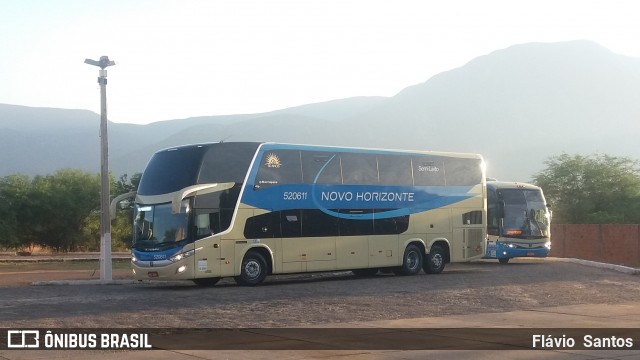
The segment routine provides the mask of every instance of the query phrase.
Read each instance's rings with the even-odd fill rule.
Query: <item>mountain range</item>
[[[294,107],[266,113],[202,117],[161,121],[145,125],[109,123],[110,167],[114,175],[140,173],[154,151],[181,144],[224,141],[263,141],[367,147],[483,153],[487,163],[488,175],[504,180],[529,181],[533,174],[543,169],[545,159],[564,152],[586,154],[603,153],[640,159],[640,147],[633,145],[640,132],[640,59],[617,54],[589,40],[555,43],[532,43],[517,45],[475,58],[463,66],[436,75],[424,82],[406,88],[393,97],[356,97]],[[87,110],[39,108],[0,104],[0,176],[21,173],[31,175],[51,173],[62,168],[71,167],[93,172],[99,172],[99,115]]]

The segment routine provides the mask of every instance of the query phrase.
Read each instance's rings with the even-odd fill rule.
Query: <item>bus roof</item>
[[[270,150],[280,149],[301,150],[330,151],[341,152],[360,152],[406,154],[423,154],[453,157],[483,159],[480,154],[470,153],[461,153],[423,150],[399,149],[390,149],[374,148],[322,145],[294,144],[287,143],[265,142],[239,142],[241,143],[258,145],[261,149]],[[232,144],[238,142],[221,142],[215,143],[204,143],[180,145],[167,148],[157,151],[158,152],[168,151],[182,148],[197,147],[207,148],[219,144]]]
[[[499,189],[520,189],[535,190],[539,190],[540,187],[530,184],[521,182],[517,182],[495,181],[491,180],[486,183],[488,189],[494,190]]]

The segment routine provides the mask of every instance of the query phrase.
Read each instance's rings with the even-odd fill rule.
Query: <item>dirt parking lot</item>
[[[506,265],[485,261],[448,265],[444,273],[437,275],[420,274],[415,276],[378,275],[370,278],[358,278],[347,272],[306,274],[269,277],[261,287],[240,287],[231,279],[225,279],[213,287],[198,287],[189,282],[156,283],[146,282],[117,285],[45,286],[26,286],[32,280],[98,278],[99,273],[85,270],[28,272],[0,275],[0,306],[3,310],[0,326],[87,327],[281,327],[347,323],[352,322],[480,313],[494,313],[543,307],[582,304],[613,304],[640,299],[640,276],[566,262],[522,259]],[[128,279],[128,269],[114,270],[114,278]]]
[[[100,280],[100,274],[99,267],[90,270],[84,269],[75,270],[53,269],[31,270],[2,272],[2,267],[0,267],[0,287],[15,287],[30,286],[36,282],[42,282],[60,280]],[[131,269],[112,269],[112,278],[116,280],[121,280],[132,279],[131,273]]]
[[[43,255],[26,257],[9,255],[5,253],[0,255],[0,287],[30,286],[34,282],[61,280],[83,280],[100,279],[100,263],[96,254]],[[128,257],[118,254],[114,259],[112,265],[112,279],[132,279]]]

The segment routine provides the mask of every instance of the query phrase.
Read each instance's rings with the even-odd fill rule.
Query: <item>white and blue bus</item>
[[[350,270],[359,275],[374,275],[379,269],[409,276],[418,272],[441,273],[448,262],[470,261],[484,257],[486,240],[486,195],[484,162],[480,155],[416,151],[402,151],[268,143],[238,142],[191,145],[165,149],[154,154],[143,173],[135,199],[132,263],[135,279],[170,280],[191,280],[200,285],[212,285],[224,277],[234,277],[240,284],[257,285],[271,274]]]
[[[487,212],[488,216],[487,227],[488,239],[486,248],[487,252],[485,258],[490,259],[498,259],[500,263],[507,264],[511,258],[520,257],[546,257],[551,249],[550,230],[551,213],[546,202],[541,188],[533,185],[514,182],[487,181]]]

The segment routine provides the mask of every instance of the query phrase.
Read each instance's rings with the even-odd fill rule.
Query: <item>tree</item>
[[[119,180],[111,185],[113,189],[115,196],[121,195],[129,192],[136,191],[140,182],[142,174],[140,173],[136,173],[129,179],[127,174],[122,175]]]
[[[29,236],[30,228],[22,226],[30,219],[29,193],[31,185],[29,178],[24,175],[12,175],[0,179],[0,247],[9,248],[19,250],[23,248],[30,249],[34,242],[34,238]]]
[[[559,223],[636,223],[640,222],[640,162],[628,158],[612,156],[604,154],[587,156],[562,154],[552,157],[545,161],[546,168],[534,176],[534,183],[543,188],[545,195],[553,210],[554,222]]]
[[[35,177],[32,182],[32,196],[34,203],[40,204],[35,211],[39,226],[37,235],[40,244],[51,248],[57,251],[71,251],[75,250],[90,240],[83,235],[83,229],[87,216],[100,207],[100,183],[98,175],[86,173],[76,169],[62,169],[52,175]]]
[[[128,202],[124,201],[117,208],[117,214],[115,219],[111,219],[111,228],[112,250],[126,250],[130,247],[133,235],[132,231],[133,223],[133,201]],[[122,175],[117,181],[112,177],[110,177],[111,197],[114,198],[122,194],[128,193],[137,190],[138,185],[142,174],[136,173],[129,178],[127,174]],[[100,212],[98,208],[88,214],[83,225],[83,235],[89,239],[100,239]],[[98,251],[100,246],[99,240],[85,243],[85,249],[89,251]]]
[[[12,175],[0,179],[0,248],[25,249],[31,250],[34,244],[50,248],[56,251],[98,250],[100,242],[100,184],[99,175],[72,169],[65,169],[48,176],[37,176],[32,179],[25,175]],[[112,224],[112,239],[113,248],[124,249],[129,246],[132,236],[133,202],[119,210],[120,214]],[[130,179],[124,174],[118,182],[111,178],[111,188],[114,197],[137,189],[142,174],[134,174]]]

